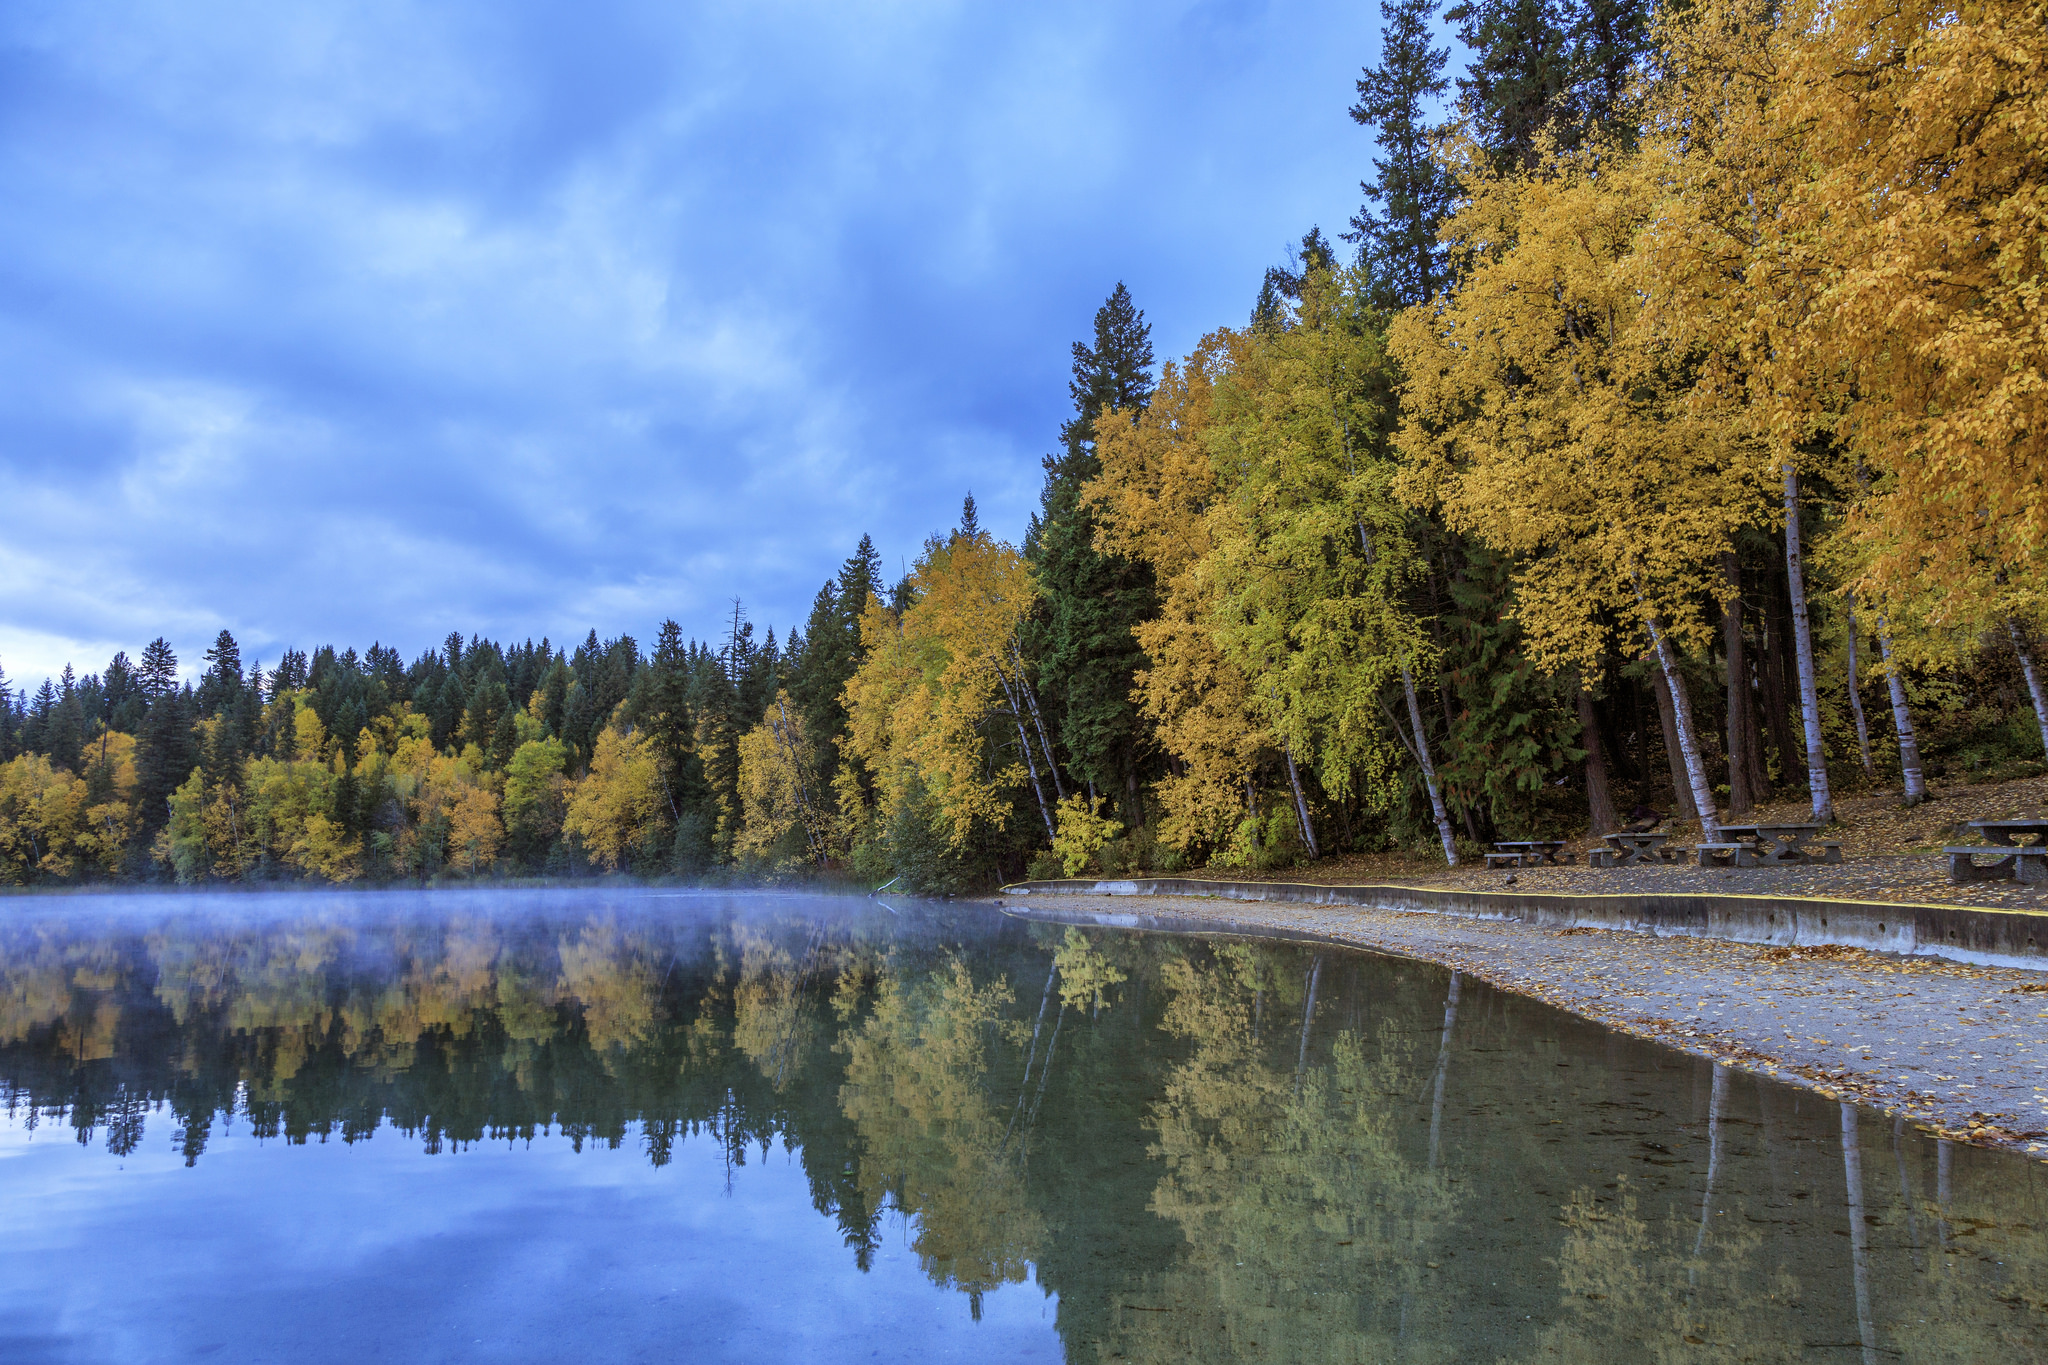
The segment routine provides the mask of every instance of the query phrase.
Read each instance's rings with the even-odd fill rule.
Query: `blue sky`
[[[991,530],[1020,539],[1065,410],[1068,349],[1119,278],[1146,311],[1162,358],[1247,315],[1261,275],[1313,223],[1334,234],[1355,209],[1372,144],[1346,114],[1358,68],[1377,56],[1377,5],[1321,3],[753,4],[116,2],[16,0],[0,11],[0,567],[0,666],[29,684],[70,659],[86,671],[163,633],[189,665],[224,625],[267,664],[287,645],[395,643],[409,659],[454,629],[503,637],[651,634],[665,616],[708,638],[738,593],[758,623],[784,629],[867,530],[894,574],[972,489]]]

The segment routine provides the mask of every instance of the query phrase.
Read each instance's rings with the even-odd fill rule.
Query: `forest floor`
[[[1049,905],[1006,900],[1014,912],[1165,913],[1213,921],[1219,931],[1302,930],[1361,948],[1428,960],[1546,1002],[1617,1030],[1897,1114],[1942,1137],[2048,1157],[2048,974],[1885,954],[1839,946],[1787,948],[1584,928],[1553,930],[1519,922],[1485,921],[1418,912],[1198,898],[1061,895]]]
[[[1446,869],[1439,854],[1396,853],[1331,857],[1300,867],[1260,871],[1214,867],[1179,875],[1230,880],[1287,881],[1320,884],[1382,884],[1497,891],[1511,882],[1518,891],[1584,894],[1704,893],[1796,896],[1904,903],[1978,905],[2007,909],[2048,909],[2048,890],[2006,881],[1951,885],[1942,846],[1983,842],[1962,823],[1977,819],[2040,818],[2048,814],[2048,775],[1996,783],[1931,785],[1929,800],[1908,810],[1896,788],[1836,797],[1837,822],[1820,836],[1843,844],[1843,862],[1746,869],[1702,868],[1684,862],[1598,870],[1585,864],[1586,851],[1597,844],[1588,834],[1568,839],[1566,851],[1577,856],[1575,865],[1488,871],[1483,863]],[[1803,796],[1796,800],[1768,803],[1742,819],[1750,823],[1810,821],[1810,807]],[[1698,823],[1662,825],[1673,845],[1689,847],[1700,837]]]

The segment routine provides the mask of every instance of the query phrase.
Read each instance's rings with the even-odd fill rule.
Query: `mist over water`
[[[787,895],[484,891],[353,895],[14,899],[0,905],[0,1360],[830,1359],[1418,1361],[2017,1360],[2048,1357],[2048,1211],[2036,1162],[1931,1141],[1885,1118],[1635,1041],[1422,963],[1270,941],[1077,931],[1019,922],[986,907]]]

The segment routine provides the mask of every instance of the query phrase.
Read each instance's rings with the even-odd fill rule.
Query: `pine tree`
[[[1356,84],[1359,100],[1349,111],[1356,123],[1375,129],[1375,141],[1384,155],[1373,160],[1375,179],[1360,183],[1366,200],[1343,239],[1356,244],[1372,281],[1369,302],[1387,311],[1431,298],[1442,283],[1442,250],[1436,238],[1438,224],[1450,207],[1455,185],[1430,152],[1429,105],[1449,88],[1442,74],[1449,51],[1432,43],[1437,0],[1382,0],[1382,55],[1378,66],[1366,68]]]
[[[1116,420],[1135,421],[1154,391],[1149,328],[1121,282],[1096,314],[1093,345],[1074,343],[1071,391],[1076,413],[1062,428],[1062,453],[1045,459],[1046,484],[1025,545],[1041,593],[1042,607],[1031,636],[1041,684],[1072,771],[1084,781],[1122,797],[1128,824],[1141,823],[1138,786],[1149,774],[1152,746],[1130,697],[1134,674],[1145,660],[1132,635],[1132,626],[1156,613],[1157,593],[1148,564],[1096,550],[1094,517],[1079,502],[1081,490],[1100,470],[1093,448],[1097,423],[1113,414]]]

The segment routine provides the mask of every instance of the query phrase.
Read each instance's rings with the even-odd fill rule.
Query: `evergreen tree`
[[[61,681],[55,705],[49,716],[44,737],[45,748],[53,763],[74,773],[81,772],[81,754],[86,732],[86,720],[81,703],[80,691],[71,665],[67,663],[62,670]]]
[[[168,799],[200,763],[200,754],[191,724],[192,702],[188,689],[163,692],[154,699],[138,737],[136,759],[136,795],[138,818],[145,836],[154,834],[168,819]]]
[[[820,768],[820,790],[829,791],[841,760],[838,742],[848,731],[843,691],[864,657],[860,641],[860,622],[868,601],[885,591],[880,558],[869,535],[863,535],[854,554],[844,562],[836,578],[820,587],[806,626],[806,645],[801,666],[793,671],[788,684],[793,702],[801,715],[805,735],[812,737]]]
[[[1366,68],[1356,84],[1359,101],[1348,111],[1357,123],[1375,129],[1375,142],[1384,154],[1373,160],[1375,179],[1360,183],[1366,200],[1343,237],[1356,245],[1371,280],[1371,304],[1388,311],[1428,299],[1442,284],[1442,254],[1436,235],[1438,224],[1448,211],[1455,188],[1431,153],[1430,105],[1449,88],[1443,74],[1449,50],[1432,42],[1437,0],[1382,0],[1381,55],[1379,66]]]
[[[1301,300],[1303,281],[1314,271],[1332,271],[1335,267],[1334,252],[1318,227],[1313,227],[1304,236],[1298,248],[1290,249],[1289,265],[1268,267],[1254,309],[1251,324],[1254,330],[1284,328],[1290,325],[1289,304]]]
[[[716,820],[709,808],[709,792],[697,754],[697,724],[690,706],[691,655],[678,624],[671,619],[663,622],[652,657],[635,682],[633,711],[635,722],[646,735],[655,756],[671,833],[671,861],[676,871],[699,871],[709,857],[709,837]]]
[[[112,729],[131,733],[139,726],[142,711],[146,703],[134,665],[124,651],[117,651],[103,673],[102,698],[103,718]],[[4,693],[4,679],[0,679],[0,693]]]
[[[238,700],[244,682],[239,645],[229,631],[222,629],[213,646],[204,652],[208,665],[202,677],[197,696],[201,714],[210,717],[220,715]]]
[[[151,704],[176,688],[177,657],[164,637],[157,637],[144,650],[137,672],[137,684],[145,701]]]
[[[1650,31],[1650,6],[1646,0],[1577,0],[1568,11],[1571,37],[1570,86],[1566,96],[1570,114],[1581,133],[1597,131],[1619,135],[1626,145],[1633,145],[1638,124],[1627,109],[1629,86],[1643,61],[1655,50]]]
[[[1130,825],[1143,822],[1137,792],[1148,771],[1152,746],[1130,699],[1133,674],[1145,662],[1130,627],[1156,613],[1157,594],[1149,564],[1096,550],[1094,517],[1079,503],[1081,490],[1101,469],[1093,449],[1097,422],[1109,418],[1133,422],[1150,400],[1153,388],[1150,331],[1121,281],[1096,314],[1093,344],[1074,343],[1070,391],[1076,411],[1061,431],[1062,451],[1045,459],[1045,484],[1025,545],[1041,591],[1041,607],[1031,635],[1040,679],[1072,772],[1085,781],[1120,796]]]
[[[1458,78],[1461,110],[1475,139],[1487,150],[1497,169],[1528,168],[1536,163],[1538,137],[1564,111],[1572,74],[1571,49],[1565,17],[1555,0],[1462,0],[1444,13],[1457,26],[1458,38],[1473,54],[1465,75]]]

